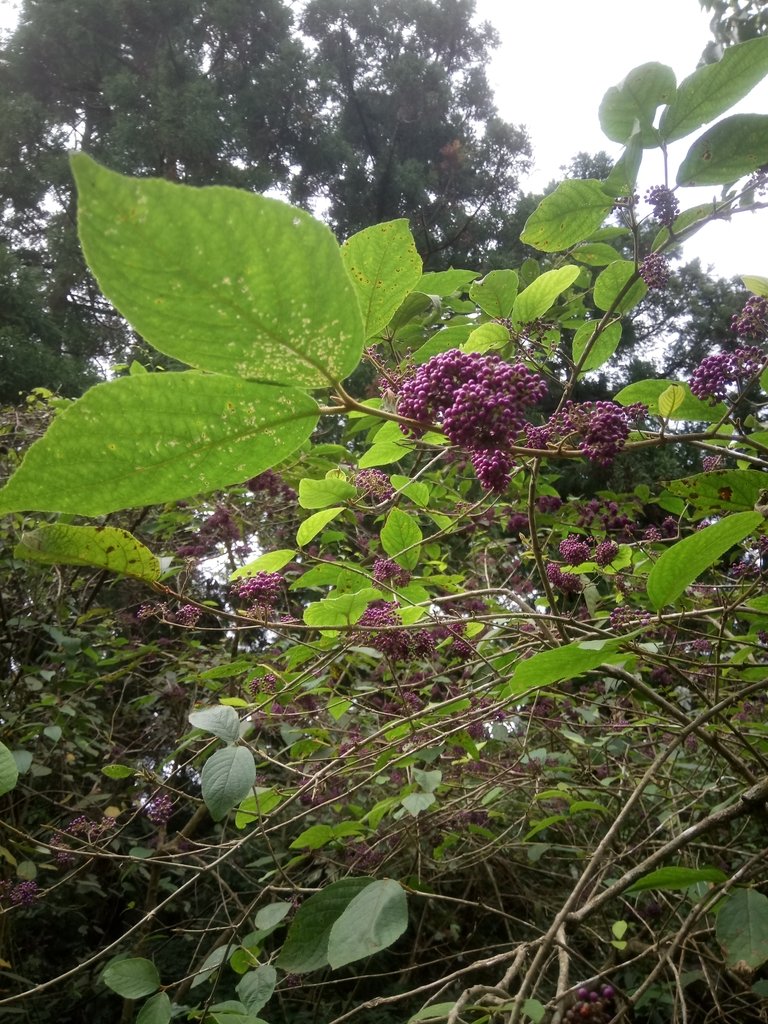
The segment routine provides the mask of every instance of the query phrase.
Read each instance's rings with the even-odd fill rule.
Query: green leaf
[[[490,350],[501,348],[510,342],[510,334],[508,329],[501,324],[493,322],[486,322],[473,330],[466,342],[461,347],[462,351],[468,353],[476,352],[484,353]]]
[[[330,825],[320,824],[316,824],[306,829],[290,843],[289,848],[297,850],[304,849],[315,850],[323,847],[336,838],[334,830]]]
[[[570,179],[560,183],[553,193],[545,197],[528,219],[521,235],[521,241],[545,252],[556,252],[566,249],[587,238],[600,227],[613,205],[613,198],[604,192],[599,181],[591,179],[578,180]]]
[[[580,268],[570,265],[546,272],[542,274],[518,295],[513,307],[512,318],[517,323],[527,323],[536,320],[549,310],[557,298],[570,287],[580,274]]]
[[[244,578],[249,578],[260,572],[277,572],[294,559],[297,552],[293,549],[282,549],[271,552],[267,552],[230,574],[229,579],[232,581]]]
[[[732,968],[744,962],[750,970],[756,970],[768,960],[768,897],[754,889],[739,889],[732,893],[717,914],[716,936],[726,956],[726,960]]]
[[[742,280],[746,288],[753,294],[762,297],[768,297],[768,278],[760,276],[742,276]]]
[[[221,820],[226,814],[250,793],[256,779],[256,770],[253,754],[244,746],[230,746],[216,752],[208,758],[203,767],[201,777],[202,797],[214,821]]]
[[[523,1004],[523,1013],[535,1024],[539,1024],[543,1020],[546,1013],[546,1008],[539,1000],[533,999],[526,999]]]
[[[409,1018],[407,1024],[417,1024],[417,1022],[426,1021],[441,1020],[446,1019],[456,1004],[455,1001],[434,1004],[424,1007],[415,1014]]]
[[[420,291],[443,297],[453,295],[454,293],[466,291],[469,285],[479,276],[476,271],[457,269],[452,269],[445,271],[424,273],[417,286]]]
[[[647,292],[647,285],[639,276],[625,292],[625,288],[632,277],[636,275],[636,267],[632,261],[618,260],[605,268],[596,279],[593,293],[595,305],[600,309],[606,311],[610,309],[613,313],[621,314],[627,312],[640,302]],[[622,298],[617,298],[623,293]]]
[[[426,810],[436,802],[436,798],[433,793],[417,792],[409,794],[402,798],[401,803],[411,816],[416,817],[422,812]]]
[[[630,137],[623,153],[614,166],[608,177],[603,183],[603,190],[613,196],[627,196],[634,193],[640,166],[642,162],[643,150],[640,131],[639,130]]]
[[[340,507],[321,510],[311,516],[300,525],[297,532],[296,539],[297,544],[301,547],[309,543],[325,526],[339,515],[344,509]]]
[[[194,188],[157,179],[130,179],[105,169],[81,152],[70,158],[78,190],[78,227],[85,257],[105,295],[147,341],[161,351],[201,370],[315,388],[344,378],[358,365],[363,343],[363,328],[358,300],[331,230],[307,213],[278,200],[227,187]]]
[[[0,796],[1,796],[13,790],[18,780],[19,771],[16,762],[9,748],[0,742]]]
[[[328,966],[328,943],[333,925],[359,893],[374,883],[374,879],[349,877],[333,883],[312,896],[301,905],[289,928],[285,942],[276,962],[276,966],[287,972],[302,974]]]
[[[319,509],[350,500],[356,496],[357,492],[356,487],[344,480],[338,478],[310,479],[306,478],[299,481],[299,506],[308,509]]]
[[[495,318],[508,318],[512,310],[518,290],[518,273],[513,270],[495,270],[488,273],[482,280],[474,282],[469,289],[469,297],[488,315]]]
[[[600,124],[605,135],[614,142],[627,143],[634,134],[639,132],[640,141],[645,148],[658,145],[658,133],[653,125],[658,106],[669,103],[675,95],[676,79],[673,70],[668,66],[655,62],[650,62],[633,69],[618,86],[611,87],[605,94],[599,109]]]
[[[394,558],[403,568],[412,569],[418,564],[419,553],[419,546],[424,536],[414,517],[395,507],[390,510],[380,535],[381,543],[385,552]]]
[[[574,679],[585,672],[616,660],[621,640],[601,642],[574,642],[555,649],[543,651],[524,661],[518,663],[508,686],[508,695],[518,694],[534,686],[543,686],[564,680]],[[622,655],[621,659],[626,660],[627,656]]]
[[[362,469],[391,464],[400,461],[412,451],[415,446],[407,441],[404,437],[402,442],[390,441],[375,443],[362,455],[358,462],[358,468]]]
[[[682,385],[678,383],[672,383],[658,396],[658,407],[660,416],[665,419],[669,419],[675,411],[681,407],[686,397],[686,392]]]
[[[673,602],[685,591],[686,587],[716,562],[723,554],[750,534],[764,521],[762,514],[754,511],[733,514],[676,543],[661,555],[652,568],[647,581],[647,591],[653,608],[658,611],[665,605]]]
[[[152,994],[160,985],[160,978],[155,966],[150,960],[143,958],[129,958],[110,963],[105,969],[101,977],[106,986],[124,998],[129,999],[135,999]]]
[[[357,622],[372,601],[381,598],[381,592],[372,588],[365,588],[358,591],[337,596],[332,596],[308,605],[304,612],[303,618],[306,625],[322,628],[336,628],[351,625]]]
[[[176,500],[237,483],[268,469],[300,447],[317,423],[317,404],[299,389],[252,383],[193,371],[128,377],[97,385],[53,420],[45,435],[31,446],[20,467],[0,493],[0,512],[28,510],[70,512],[94,517],[123,509]]]
[[[422,275],[422,261],[417,252],[407,219],[399,219],[371,226],[350,237],[341,248],[342,259],[356,291],[362,314],[366,340],[378,334],[389,322],[408,294],[418,285]]]
[[[250,1013],[256,1014],[264,1007],[271,997],[275,988],[277,977],[276,969],[267,963],[244,975],[236,987],[237,995]]]
[[[726,880],[727,876],[721,869],[713,868],[665,867],[651,872],[637,880],[627,891],[632,892],[650,890],[659,890],[668,891],[683,890],[699,882],[711,882],[716,883]]]
[[[188,720],[194,727],[218,737],[229,744],[235,743],[239,736],[240,726],[239,716],[233,707],[222,705],[208,707],[191,712],[188,716]]]
[[[673,382],[664,380],[648,379],[630,384],[615,395],[615,401],[625,406],[639,402],[647,405],[651,415],[661,415],[659,407],[659,398]],[[687,384],[682,384],[685,394],[684,401],[669,415],[671,419],[707,422],[717,422],[728,411],[722,402],[714,406],[693,396]]]
[[[600,367],[613,355],[620,341],[622,330],[622,324],[617,320],[604,328],[591,348],[579,372],[585,373]],[[572,347],[573,361],[578,363],[585,349],[593,336],[598,325],[598,321],[588,321],[579,327],[574,337]]]
[[[681,497],[701,515],[722,514],[738,511],[754,510],[761,492],[765,488],[766,478],[765,474],[757,470],[743,469],[745,470],[716,470],[669,482],[666,486],[670,492]]]
[[[158,992],[149,999],[141,1008],[136,1019],[136,1024],[168,1024],[172,1016],[172,1005],[169,996],[164,992]]]
[[[736,114],[722,120],[707,131],[693,143],[680,166],[677,175],[677,185],[695,186],[730,183],[757,170],[765,164],[768,153],[768,115],[752,114]]]
[[[226,943],[215,948],[206,958],[198,970],[194,972],[194,977],[190,987],[193,989],[207,981],[226,959],[229,949]]]
[[[109,526],[72,526],[57,524],[43,524],[33,531],[25,533],[13,552],[16,557],[47,564],[61,564],[91,566],[152,583],[160,577],[160,564],[158,559],[128,531]]]
[[[259,909],[254,918],[254,923],[258,929],[263,930],[276,927],[288,914],[292,908],[292,904],[284,901],[279,901],[267,905]]]
[[[116,763],[102,766],[101,771],[107,778],[117,779],[121,779],[133,776],[136,770],[128,766]]]
[[[589,266],[606,266],[616,261],[620,257],[615,248],[605,243],[593,242],[581,245],[572,250],[571,257],[578,262],[583,263]]]
[[[718,62],[700,67],[680,83],[674,96],[660,118],[659,131],[667,143],[682,138],[703,124],[710,122],[745,96],[768,72],[768,36],[750,40],[727,48]]]
[[[331,927],[328,943],[328,961],[331,967],[336,969],[374,954],[392,945],[408,927],[408,911],[406,894],[401,885],[392,879],[375,880],[357,895]]]

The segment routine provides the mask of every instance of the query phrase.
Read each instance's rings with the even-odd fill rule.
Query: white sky
[[[595,153],[602,149],[615,158],[621,153],[621,147],[605,138],[599,125],[598,109],[606,89],[619,83],[633,67],[652,61],[668,64],[675,71],[678,82],[694,71],[706,43],[711,40],[709,17],[697,0],[549,0],[528,3],[521,0],[476,0],[478,18],[492,22],[503,40],[488,70],[500,115],[508,121],[526,126],[532,141],[534,166],[532,175],[523,183],[526,191],[539,191],[551,181],[563,177],[559,169],[580,151]],[[727,277],[744,274],[768,275],[768,210],[738,215],[733,221],[709,224],[685,245],[685,259],[700,258],[704,267],[711,265],[718,274]],[[660,151],[647,150],[640,173],[639,192],[664,181]],[[768,79],[764,79],[732,112],[768,113]],[[719,195],[719,187],[680,190],[679,197],[682,210]],[[692,140],[682,140],[670,147],[670,183]]]
[[[603,149],[616,158],[622,149],[603,136],[598,119],[598,107],[606,89],[619,83],[632,68],[652,60],[671,65],[679,81],[693,71],[709,38],[708,16],[695,0],[569,0],[476,0],[478,18],[492,22],[503,40],[488,69],[500,115],[513,123],[525,125],[533,142],[533,174],[522,183],[526,191],[538,191],[562,174],[559,169],[580,151],[593,153]],[[768,276],[768,210],[737,216],[733,222],[709,224],[685,246],[685,259],[697,258],[723,276],[750,274]],[[640,175],[639,192],[664,180],[659,152],[648,151]],[[768,114],[768,78],[759,84],[734,110]],[[707,201],[720,191],[716,188],[686,190],[680,197],[682,208]],[[18,0],[0,0],[0,28],[13,26],[17,18]],[[671,147],[670,173],[672,177],[690,142],[684,140]]]

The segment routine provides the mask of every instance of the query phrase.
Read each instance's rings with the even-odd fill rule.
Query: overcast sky
[[[579,151],[596,152],[603,149],[616,158],[621,149],[603,136],[598,121],[598,107],[606,89],[619,83],[630,69],[652,60],[671,65],[679,81],[693,71],[709,38],[708,17],[696,0],[540,0],[534,3],[517,0],[476,0],[478,17],[495,25],[502,41],[488,69],[500,114],[507,120],[527,127],[534,149],[533,173],[523,184],[526,191],[539,191],[549,182],[562,176],[559,169]],[[733,222],[708,225],[686,245],[685,258],[698,257],[722,276],[745,274],[768,275],[768,210],[755,214],[740,214]],[[641,171],[640,192],[664,180],[659,152],[648,151]],[[766,78],[735,110],[768,114],[768,82]],[[707,201],[720,190],[711,188],[685,191],[680,197],[683,208]],[[0,28],[14,24],[19,5],[18,0],[0,0]],[[670,148],[672,173],[690,144],[684,140]]]
[[[502,41],[488,72],[503,119],[527,126],[534,150],[534,171],[523,187],[538,192],[549,182],[562,176],[559,168],[580,151],[593,153],[603,149],[616,158],[622,150],[602,134],[597,114],[605,90],[619,83],[632,68],[654,60],[674,69],[678,82],[694,71],[706,43],[711,40],[709,17],[696,0],[541,0],[537,3],[524,3],[519,0],[476,0],[478,16],[496,26]],[[704,266],[712,265],[717,273],[727,277],[743,274],[768,275],[768,210],[738,215],[732,222],[707,225],[685,246],[686,259],[700,258]],[[664,181],[660,151],[647,151],[640,174],[640,192]],[[768,78],[733,110],[768,114]],[[720,192],[717,187],[681,190],[680,199],[682,209],[708,201]],[[682,140],[670,147],[671,179],[691,141]]]

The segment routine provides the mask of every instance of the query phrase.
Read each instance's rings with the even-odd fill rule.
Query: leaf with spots
[[[768,153],[768,115],[754,114],[735,114],[720,121],[702,135],[693,143],[680,166],[677,175],[677,184],[683,186],[697,186],[729,183],[758,170],[765,164]]]
[[[63,564],[95,567],[150,582],[157,580],[160,574],[160,563],[149,549],[128,532],[122,529],[105,526],[74,526],[62,524],[43,524],[35,530],[25,533],[14,551],[15,557],[47,564]]]
[[[229,375],[317,388],[345,377],[357,366],[362,351],[363,327],[358,302],[331,230],[304,211],[277,200],[226,187],[194,188],[157,179],[135,179],[113,173],[80,152],[71,158],[78,191],[78,227],[85,257],[105,295],[151,346],[192,366]]]
[[[521,241],[545,252],[558,252],[590,237],[601,225],[613,206],[613,198],[604,192],[599,181],[591,179],[577,180],[570,179],[560,183],[554,192],[545,197],[528,219],[521,236]]]
[[[176,500],[239,483],[275,465],[296,450],[312,432],[319,416],[315,401],[300,389],[255,383],[191,371],[182,373],[150,374],[128,377],[97,385],[53,420],[46,434],[32,445],[18,470],[0,492],[0,512],[28,510],[54,511],[96,516],[123,509]]]
[[[357,294],[364,322],[365,339],[378,335],[389,322],[408,294],[416,287],[422,276],[422,262],[417,251],[406,218],[375,225],[353,235],[344,244],[341,250],[342,258]]]

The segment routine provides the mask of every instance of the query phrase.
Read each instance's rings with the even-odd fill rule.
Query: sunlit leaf
[[[36,530],[25,533],[14,551],[16,557],[47,564],[62,564],[90,566],[150,582],[157,580],[160,575],[160,564],[158,559],[128,531],[113,527],[72,526],[61,524],[41,524]]]
[[[735,114],[717,123],[693,143],[678,169],[677,185],[696,186],[729,183],[756,171],[766,163],[768,152],[768,115],[752,114]]]
[[[544,198],[528,219],[521,235],[521,241],[545,252],[555,252],[563,250],[587,238],[600,227],[613,205],[613,198],[604,192],[599,181],[591,179],[578,180],[569,179],[560,183],[554,192]]]

